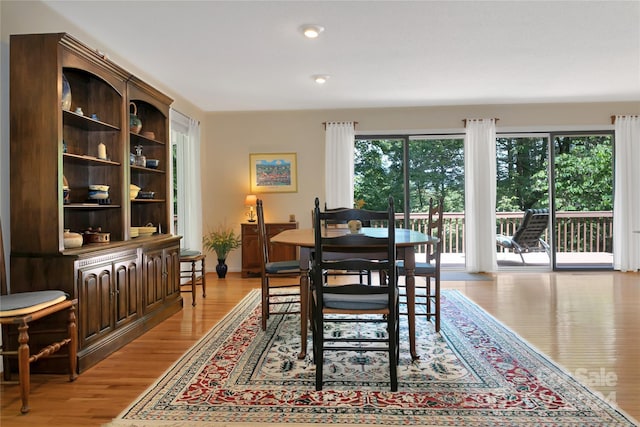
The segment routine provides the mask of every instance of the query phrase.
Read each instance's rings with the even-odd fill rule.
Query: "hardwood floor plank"
[[[640,338],[640,274],[612,272],[576,273],[501,273],[493,275],[494,281],[443,282],[443,288],[458,289],[528,342],[591,387],[616,403],[633,417],[640,420]],[[31,413],[20,416],[20,402],[17,385],[1,385],[0,390],[1,410],[0,423],[3,427],[24,426],[99,426],[110,421],[131,403],[203,335],[239,302],[250,290],[259,288],[259,279],[242,279],[239,274],[230,273],[224,281],[211,274],[207,276],[207,296],[203,301],[201,293],[197,293],[197,306],[191,307],[191,293],[184,293],[184,309],[79,376],[75,382],[69,383],[65,375],[33,375],[30,400]]]

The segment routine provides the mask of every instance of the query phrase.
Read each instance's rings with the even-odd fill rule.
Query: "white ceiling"
[[[631,1],[195,1],[43,1],[103,44],[106,53],[114,52],[204,111],[286,110],[545,102],[640,101],[640,0]],[[304,39],[298,28],[308,22],[326,27],[320,38],[313,40]],[[313,74],[331,74],[330,80],[321,87],[311,80]]]

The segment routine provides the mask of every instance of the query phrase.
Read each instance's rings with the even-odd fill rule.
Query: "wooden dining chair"
[[[192,306],[196,306],[196,285],[202,285],[202,297],[206,299],[206,255],[199,251],[184,249],[181,250],[179,258],[181,267],[180,268],[180,279],[189,279],[189,281],[184,283],[181,282],[180,287],[181,292],[190,292],[192,295]],[[186,263],[186,268],[182,266]]]
[[[423,311],[416,309],[416,315],[426,316],[428,321],[433,318],[435,331],[439,332],[441,327],[440,306],[441,259],[443,230],[443,221],[444,201],[441,197],[436,205],[431,197],[429,201],[428,218],[425,227],[424,233],[438,238],[439,242],[435,244],[426,246],[426,258],[425,262],[416,262],[415,271],[415,276],[425,278],[424,286],[416,281],[416,296],[415,303],[417,308],[424,307]],[[397,264],[398,266],[398,276],[406,276],[403,260],[399,260]],[[401,297],[406,297],[406,292],[401,284]],[[404,312],[400,314],[408,314]]]
[[[262,330],[266,330],[267,325],[267,321],[271,315],[300,314],[300,265],[298,260],[270,261],[269,244],[264,217],[263,201],[259,198],[256,203],[258,226],[258,232],[261,272],[262,317],[261,322]],[[272,282],[272,278],[297,278],[298,280],[293,283]],[[280,307],[280,310],[276,311],[272,310],[272,307]]]
[[[316,390],[321,390],[323,386],[324,352],[329,351],[383,351],[388,353],[391,391],[398,391],[397,366],[399,358],[399,324],[398,317],[399,301],[396,280],[396,253],[393,198],[389,198],[388,211],[371,211],[359,209],[346,209],[322,213],[319,207],[319,201],[316,197],[314,215],[314,253],[311,271],[311,288],[313,352],[316,369]],[[389,282],[376,285],[355,283],[327,285],[323,277],[326,270],[379,272],[384,270]],[[389,228],[383,228],[374,236],[346,231],[342,232],[323,232],[321,224],[323,220],[352,220],[385,220]],[[325,324],[375,323],[380,327],[374,335],[331,333],[325,330]]]
[[[77,300],[70,300],[64,292],[57,290],[36,291],[11,294],[8,291],[1,226],[0,223],[0,323],[2,327],[2,343],[0,347],[0,354],[3,358],[4,382],[11,382],[11,360],[17,357],[21,404],[21,413],[27,413],[30,409],[29,403],[30,385],[30,364],[39,360],[50,356],[66,346],[69,360],[69,377],[71,382],[77,378],[76,368],[77,364],[77,329],[75,312]],[[62,331],[48,330],[44,333],[52,335],[53,342],[33,353],[29,346],[29,327],[38,321],[45,322],[47,317],[64,310],[68,311],[68,325],[65,338],[59,340]]]
[[[365,283],[364,280],[366,277],[367,282],[371,284],[371,273],[364,271],[325,271],[324,275],[325,277],[325,281],[328,282],[330,276],[358,276],[361,283]],[[338,227],[347,227],[348,220],[325,219],[323,223],[325,228]],[[328,208],[325,201],[324,210],[325,212],[329,212],[343,210],[349,208]],[[362,227],[371,227],[371,222],[369,221],[361,221]]]

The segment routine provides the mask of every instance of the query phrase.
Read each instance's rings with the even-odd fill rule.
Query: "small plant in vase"
[[[225,278],[227,271],[227,266],[225,262],[229,252],[237,248],[241,245],[241,237],[237,235],[233,229],[223,226],[218,226],[215,230],[209,231],[203,238],[203,246],[211,251],[215,252],[217,256],[218,262],[216,269],[219,278]]]

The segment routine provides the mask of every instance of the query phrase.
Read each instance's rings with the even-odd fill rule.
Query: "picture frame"
[[[251,193],[276,193],[297,192],[297,153],[251,153],[249,161],[250,165],[250,189]]]

